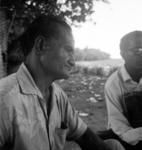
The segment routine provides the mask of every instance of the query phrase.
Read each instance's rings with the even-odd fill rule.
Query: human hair
[[[15,68],[16,68],[23,62],[25,58],[23,53],[22,50],[19,38],[17,38],[12,41],[10,42],[12,43],[8,43],[7,55],[6,59],[7,67],[7,74],[10,74],[14,72],[13,70],[17,71],[16,70]]]
[[[47,15],[41,15],[32,22],[24,33],[21,35],[20,40],[23,53],[25,57],[30,53],[34,44],[35,40],[38,36],[43,36],[47,38],[48,39],[54,38],[57,39],[61,38],[61,34],[62,32],[60,27],[62,27],[66,30],[70,32],[71,32],[71,28],[63,18],[59,16]]]
[[[121,38],[120,43],[120,49],[122,53],[125,51],[127,51],[131,49],[142,47],[142,31],[136,30],[137,31],[133,31],[126,34]]]

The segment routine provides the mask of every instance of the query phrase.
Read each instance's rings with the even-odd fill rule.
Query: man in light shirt
[[[105,88],[105,95],[107,107],[108,115],[108,123],[110,130],[105,132],[99,132],[100,136],[104,139],[111,138],[115,138],[119,139],[124,146],[125,146],[126,150],[133,150],[142,149],[142,31],[134,31],[129,33],[122,37],[120,44],[121,55],[123,58],[125,62],[125,64],[114,73],[110,76],[106,83]]]
[[[42,15],[34,20],[19,39],[21,44],[21,50],[25,57],[24,61],[19,68],[17,72],[12,74],[7,77],[0,80],[0,150],[64,150],[65,141],[75,141],[84,150],[125,150],[119,143],[114,140],[104,141],[99,138],[86,124],[78,115],[74,108],[71,105],[66,94],[54,81],[60,79],[66,79],[68,78],[75,63],[74,60],[74,41],[71,28],[65,21],[58,16],[46,16]]]

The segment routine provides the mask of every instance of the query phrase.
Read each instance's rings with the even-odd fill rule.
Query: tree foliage
[[[86,21],[87,17],[93,13],[93,4],[94,0],[0,0],[0,7],[2,7],[6,8],[8,13],[7,14],[8,18],[12,24],[11,34],[20,34],[27,25],[36,17],[42,14],[54,14],[61,15],[66,18],[69,22],[74,24]],[[106,2],[106,0],[95,0],[98,1],[102,1]]]
[[[76,48],[75,55],[75,60],[78,61],[91,61],[100,60],[109,59],[110,57],[110,55],[109,54],[98,49],[91,48],[87,48],[83,49],[83,50],[78,48],[77,50]]]
[[[10,11],[15,12],[16,12],[17,17],[25,17],[29,19],[33,18],[40,14],[50,14],[48,13],[56,14],[60,14],[69,18],[73,21],[77,21],[80,22],[85,21],[87,15],[89,15],[93,13],[93,0],[1,0],[0,3],[1,7],[5,7],[9,9]],[[95,0],[98,1],[102,1],[106,2],[106,0]]]

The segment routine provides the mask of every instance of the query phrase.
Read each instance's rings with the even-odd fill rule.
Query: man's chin
[[[64,74],[64,79],[68,79],[70,76],[70,74],[66,74],[65,76]]]
[[[68,73],[64,74],[63,74],[59,76],[58,77],[59,81],[61,79],[65,79],[65,80],[69,78],[70,76],[70,74],[66,74]]]

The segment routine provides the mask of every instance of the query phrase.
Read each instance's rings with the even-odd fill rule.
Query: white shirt
[[[86,131],[87,125],[78,117],[78,113],[73,109],[65,93],[57,84],[53,83],[52,86],[50,114],[48,116],[47,111],[46,102],[28,70],[24,64],[22,64],[19,69],[18,72],[0,80],[0,149],[5,149],[5,144],[7,147],[9,143],[14,145],[9,145],[8,149],[19,150],[50,150],[50,146],[52,150],[59,150],[63,149],[65,142],[66,138],[73,140],[79,137]]]

